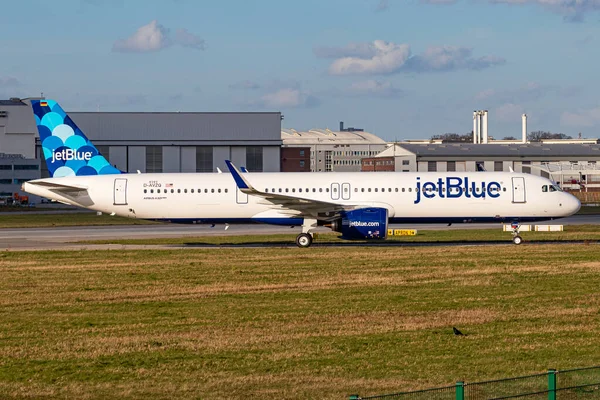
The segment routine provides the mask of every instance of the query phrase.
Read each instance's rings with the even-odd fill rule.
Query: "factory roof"
[[[600,144],[549,144],[545,143],[493,144],[453,143],[439,144],[421,144],[397,143],[379,154],[378,157],[386,157],[397,155],[398,152],[403,153],[409,152],[421,157],[467,157],[471,158],[476,157],[506,157],[525,158],[529,157],[544,158],[553,158],[560,157],[564,158],[573,157],[585,157],[590,156],[596,158],[600,157]]]
[[[284,144],[304,144],[308,145],[313,144],[333,143],[356,144],[387,144],[384,140],[371,133],[362,131],[354,130],[334,131],[327,129],[312,129],[308,131],[297,131],[293,129],[281,129],[281,138]]]

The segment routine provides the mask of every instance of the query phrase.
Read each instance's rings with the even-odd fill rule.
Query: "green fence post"
[[[349,396],[349,400],[360,400],[360,396],[357,394],[353,394]]]
[[[554,369],[549,369],[548,372],[548,400],[556,400],[556,391],[557,385],[556,370]]]
[[[456,400],[464,400],[464,382],[462,381],[458,381],[460,382],[456,382],[455,392],[456,394]]]

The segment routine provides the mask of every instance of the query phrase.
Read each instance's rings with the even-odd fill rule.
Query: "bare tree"
[[[544,139],[572,139],[572,137],[568,135],[561,133],[554,133],[546,131],[532,131],[528,136],[529,141],[534,142],[538,142]]]

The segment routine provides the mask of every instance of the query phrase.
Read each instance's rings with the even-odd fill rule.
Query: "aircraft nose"
[[[563,212],[567,215],[572,215],[579,211],[581,204],[578,198],[573,195],[568,193],[564,193],[564,195],[561,201],[561,205]]]

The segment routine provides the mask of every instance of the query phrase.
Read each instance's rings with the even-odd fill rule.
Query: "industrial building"
[[[227,170],[224,160],[228,159],[240,166],[244,166],[250,171],[263,172],[276,172],[280,170],[281,132],[281,112],[159,112],[68,112],[72,119],[112,164],[123,171],[132,172],[216,172],[218,168]],[[31,109],[26,99],[0,100],[0,193],[6,195],[20,191],[21,182],[47,176],[45,163],[40,163],[40,148],[36,124]]]
[[[344,128],[342,121],[338,132],[327,129],[315,129],[307,131],[299,131],[292,129],[285,129],[280,133],[283,144],[282,152],[287,152],[286,148],[302,148],[309,150],[310,160],[309,170],[313,172],[352,172],[361,170],[361,160],[366,157],[373,157],[388,147],[387,143],[382,139],[371,133],[355,128]],[[289,165],[286,170],[293,171]]]
[[[578,188],[580,183],[587,183],[589,188],[600,188],[600,172],[597,168],[600,163],[600,144],[563,144],[535,143],[501,144],[445,143],[416,144],[412,143],[395,143],[376,156],[363,159],[362,171],[434,172],[445,172],[478,171],[478,166],[488,171],[514,171],[534,174],[561,181],[566,188]],[[563,178],[556,178],[558,173]]]

